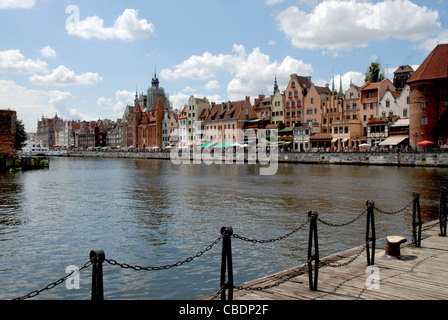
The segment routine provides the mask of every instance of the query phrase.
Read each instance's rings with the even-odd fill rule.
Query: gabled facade
[[[310,89],[312,84],[311,77],[307,77],[299,76],[297,74],[293,74],[290,76],[290,80],[285,92],[285,123],[286,127],[292,127],[296,124],[300,124],[302,120],[302,115],[303,109],[304,99]]]

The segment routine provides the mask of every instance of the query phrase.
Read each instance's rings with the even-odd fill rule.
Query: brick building
[[[15,142],[16,124],[17,116],[15,111],[7,110],[0,110],[0,154],[6,154],[10,156],[14,156],[15,152]]]
[[[410,133],[410,143],[413,148],[416,148],[418,143],[425,140],[429,140],[436,145],[443,145],[447,143],[448,129],[448,44],[440,44],[433,50],[408,81],[407,83],[410,87],[410,121],[409,125]]]

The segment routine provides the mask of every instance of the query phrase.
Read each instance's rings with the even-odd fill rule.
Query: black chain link
[[[317,220],[322,223],[328,226],[333,227],[343,227],[351,224],[358,220],[362,216],[368,211],[366,210],[364,210],[357,216],[353,219],[345,223],[339,224],[335,224],[328,222],[327,222],[323,220],[318,217]]]
[[[306,219],[308,220],[305,222],[297,228],[290,232],[282,236],[275,238],[267,240],[264,240],[250,239],[246,237],[241,236],[237,234],[233,234],[233,237],[247,242],[258,243],[264,244],[267,243],[271,243],[288,238],[289,237],[303,228],[309,223],[310,219]]]
[[[411,201],[402,208],[395,211],[388,211],[382,210],[378,208],[375,205],[374,209],[379,212],[384,214],[391,215],[397,214],[402,212],[407,209],[413,204],[414,200],[413,198]]]
[[[38,295],[43,291],[52,289],[59,285],[71,277],[83,270],[89,267],[93,264],[93,259],[86,263],[78,270],[73,270],[71,273],[64,277],[59,279],[56,281],[49,284],[45,287],[41,289],[37,290],[35,290],[21,297],[16,298],[13,300],[23,300],[27,299],[32,298]]]
[[[165,270],[183,265],[184,263],[188,263],[201,256],[205,253],[210,250],[223,239],[224,235],[224,234],[217,238],[214,242],[207,246],[204,250],[200,251],[195,255],[187,258],[181,261],[179,261],[173,264],[164,265],[160,266],[152,267],[147,267],[135,265],[135,266],[125,263],[120,263],[115,260],[111,259],[104,259],[111,265],[117,265],[122,268],[127,269],[133,269],[137,271],[154,271]]]

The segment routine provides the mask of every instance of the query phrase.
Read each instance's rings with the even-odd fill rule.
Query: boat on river
[[[26,141],[25,145],[22,150],[22,155],[27,156],[48,156],[49,150],[49,148],[42,145],[42,143],[36,140],[28,140],[30,141]]]

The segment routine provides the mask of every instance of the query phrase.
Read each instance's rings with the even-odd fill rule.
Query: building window
[[[421,103],[421,107],[422,109],[426,109],[426,102],[425,101]]]
[[[390,108],[390,102],[388,99],[386,102],[386,108]]]
[[[426,117],[422,117],[421,120],[421,125],[428,125],[428,118]]]

